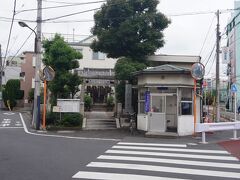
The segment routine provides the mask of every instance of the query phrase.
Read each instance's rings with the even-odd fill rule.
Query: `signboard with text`
[[[146,91],[145,94],[145,112],[149,112],[150,110],[150,91]]]

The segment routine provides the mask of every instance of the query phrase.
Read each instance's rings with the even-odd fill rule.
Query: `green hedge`
[[[60,122],[60,126],[61,125],[65,127],[71,127],[82,126],[82,122],[83,118],[81,114],[79,113],[65,113]]]
[[[83,116],[79,113],[61,113],[61,121],[60,118],[60,113],[56,113],[52,112],[53,113],[47,113],[46,120],[46,124],[48,125],[52,125],[66,127],[82,127]]]

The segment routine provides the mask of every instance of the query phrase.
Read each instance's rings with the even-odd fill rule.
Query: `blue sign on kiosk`
[[[232,93],[236,93],[237,91],[237,89],[236,84],[232,84],[231,87],[231,91]]]
[[[145,112],[149,112],[150,110],[150,91],[146,91],[145,94]]]

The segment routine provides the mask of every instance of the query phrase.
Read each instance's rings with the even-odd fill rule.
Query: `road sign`
[[[231,88],[231,92],[234,93],[238,92],[237,91],[237,89],[236,84],[232,84]]]
[[[195,80],[201,80],[204,76],[205,72],[205,68],[203,64],[201,63],[194,63],[192,66],[191,72],[192,76]]]
[[[52,81],[53,80],[55,76],[55,72],[50,66],[46,66],[43,70],[44,79],[47,81]]]

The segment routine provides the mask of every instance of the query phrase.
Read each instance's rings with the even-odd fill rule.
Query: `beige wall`
[[[31,90],[32,86],[32,80],[34,77],[35,72],[35,68],[33,66],[33,62],[32,64],[34,53],[32,52],[27,52],[24,54],[25,56],[21,66],[21,72],[25,72],[25,76],[26,77],[22,78],[20,86],[21,90],[24,90],[24,96],[23,100],[24,106],[31,106],[29,105],[31,104],[27,103],[29,91]]]
[[[161,74],[153,74],[149,75],[139,76],[138,81],[138,85],[154,84],[159,85],[159,84],[164,85],[172,85],[174,84],[178,86],[183,85],[189,85],[193,86],[194,85],[194,81],[190,74]]]

